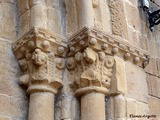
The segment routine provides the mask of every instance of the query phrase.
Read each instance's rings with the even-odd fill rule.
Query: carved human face
[[[36,49],[34,53],[33,54],[32,59],[33,59],[35,64],[40,66],[44,64],[45,64],[46,60],[46,54],[41,51],[40,49]]]

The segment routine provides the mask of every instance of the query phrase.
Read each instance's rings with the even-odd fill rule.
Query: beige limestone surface
[[[159,112],[160,102],[160,50],[159,34],[160,28],[158,24],[152,34],[150,31],[146,14],[140,6],[139,0],[0,0],[0,90],[0,120],[132,120],[129,114],[142,115],[157,115],[153,120],[159,120],[160,116]],[[152,0],[149,5],[155,10],[160,9],[160,4],[159,0]]]

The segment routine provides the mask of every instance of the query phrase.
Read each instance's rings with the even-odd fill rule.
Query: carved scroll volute
[[[88,87],[97,87],[106,88],[108,91],[110,88],[111,79],[112,73],[112,69],[114,64],[114,60],[112,56],[106,55],[103,51],[97,52],[92,49],[93,48],[88,47],[82,52],[77,52],[74,57],[69,58],[67,63],[67,67],[70,72],[70,77],[72,82],[71,86],[75,92],[78,89]],[[71,68],[72,65],[72,70]]]
[[[26,53],[25,58],[19,60],[19,62],[20,66],[24,73],[24,75],[20,77],[20,84],[27,86],[29,85],[29,82],[38,82],[40,79],[40,81],[44,81],[48,79],[47,72],[48,57],[46,53],[45,53],[39,49],[34,49],[36,50],[32,53]]]
[[[24,73],[25,74],[21,76],[19,80],[19,82],[20,84],[25,86],[28,87],[29,81],[29,63],[26,58],[19,60],[19,63],[21,68]]]
[[[62,85],[63,70],[65,69],[66,63],[65,59],[63,58],[56,58],[55,61],[55,69],[52,71],[50,71],[52,75],[54,70],[54,74],[52,78],[54,80],[50,80],[52,81],[50,82],[53,87],[57,89],[61,87]]]

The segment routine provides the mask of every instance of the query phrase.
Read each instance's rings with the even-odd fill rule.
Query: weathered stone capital
[[[86,93],[94,91],[100,92],[105,94],[109,94],[108,93],[110,86],[111,78],[112,74],[112,70],[114,63],[114,58],[111,56],[107,55],[103,52],[101,51],[97,52],[90,47],[88,47],[83,50],[84,51],[78,52],[72,57],[68,58],[67,63],[67,67],[70,72],[70,74],[73,78],[73,84],[71,84],[71,87],[75,89],[73,90],[76,90],[76,95],[82,95],[82,93]],[[72,73],[72,72],[74,72],[73,76]]]
[[[123,40],[112,35],[109,35],[95,29],[83,28],[83,29],[79,31],[75,34],[69,39],[69,47],[70,51],[69,51],[67,63],[67,67],[69,71],[69,78],[71,81],[71,86],[75,92],[76,95],[79,96],[94,91],[106,94],[106,95],[115,93],[110,93],[111,81],[112,75],[113,77],[113,70],[115,70],[114,76],[118,74],[116,69],[118,62],[114,59],[116,55],[117,56],[123,59],[141,67],[145,67],[147,64],[149,60],[149,58],[148,54],[144,51],[140,49],[133,47]]]
[[[13,44],[13,49],[16,56],[19,62],[20,66],[23,71],[24,75],[21,75],[19,83],[28,87],[27,93],[39,92],[50,92],[55,94],[58,88],[62,85],[61,81],[62,75],[62,69],[64,69],[65,65],[65,61],[64,57],[67,51],[67,47],[65,41],[64,43],[64,39],[57,36],[51,33],[44,29],[38,28],[34,28],[31,30],[21,38]]]

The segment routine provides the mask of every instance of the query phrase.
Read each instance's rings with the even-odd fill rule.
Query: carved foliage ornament
[[[28,92],[41,91],[49,91],[55,93],[57,88],[61,87],[62,73],[63,69],[67,66],[69,72],[68,73],[69,79],[71,83],[71,86],[75,91],[82,88],[86,88],[92,86],[92,87],[105,88],[104,92],[105,91],[110,89],[111,78],[112,74],[112,70],[114,65],[114,61],[113,56],[118,56],[139,66],[144,68],[148,64],[149,58],[148,54],[144,51],[140,49],[134,47],[125,42],[119,38],[112,35],[109,35],[95,29],[84,28],[73,35],[69,40],[68,46],[67,45],[61,37],[56,37],[52,34],[42,29],[36,28],[29,32],[20,39],[13,44],[13,49],[17,58],[18,58],[19,62],[24,74],[20,78],[20,83],[24,85],[28,86]],[[65,61],[64,57],[68,56],[67,57],[67,65],[65,65]],[[68,48],[69,47],[70,51],[68,52]]]
[[[36,29],[31,31],[15,43],[14,42],[13,48],[16,55],[19,61],[20,66],[23,71],[23,75],[20,78],[20,84],[24,85],[28,87],[28,93],[39,91],[46,91],[54,93],[56,93],[57,89],[62,85],[62,71],[65,67],[65,58],[64,60],[63,55],[64,53],[66,48],[62,44],[58,43],[54,40],[51,39],[47,40],[45,38],[46,35],[51,35],[39,29]],[[41,35],[43,32],[44,37]]]
[[[71,86],[73,89],[75,91],[80,88],[91,87],[93,86],[102,87],[109,89],[111,84],[112,69],[114,64],[114,60],[112,56],[107,55],[103,52],[102,51],[98,52],[94,51],[92,48],[88,47],[82,52],[77,52],[74,57],[72,57],[68,58],[67,63],[67,67],[70,72],[69,79],[72,81]]]
[[[37,86],[37,88],[35,89],[40,90],[47,91],[47,88],[45,90],[40,88],[39,85],[42,86],[43,84],[45,88],[47,83],[47,87],[51,87],[52,89],[52,87],[56,89],[60,87],[61,86],[61,82],[62,72],[61,70],[64,68],[65,64],[65,60],[62,58],[57,58],[53,55],[55,54],[47,53],[44,52],[40,49],[34,49],[36,50],[32,53],[27,53],[25,58],[19,60],[20,65],[24,73],[25,74],[20,77],[20,83],[29,87],[28,92],[30,92],[29,90],[33,91],[31,89],[31,88]],[[50,91],[50,90],[48,91],[53,92],[52,90]]]

